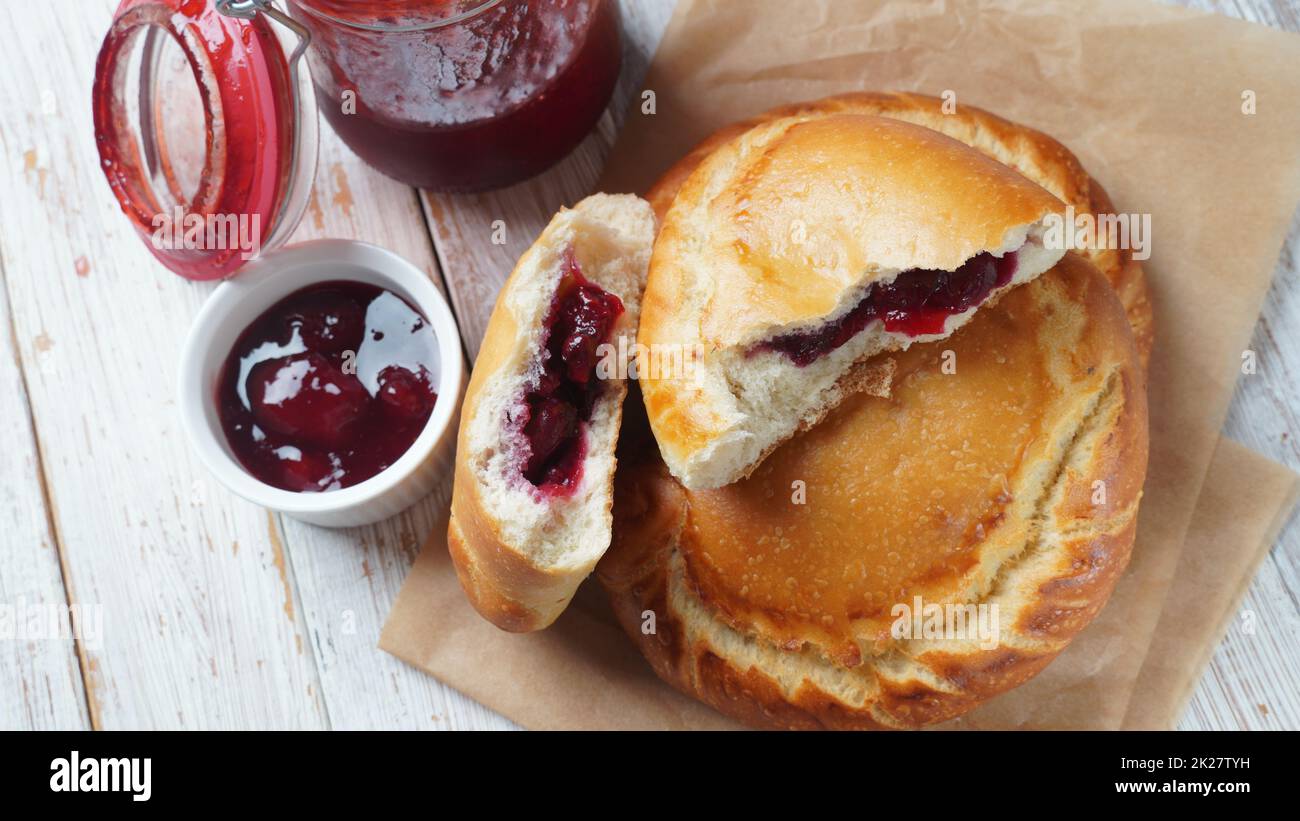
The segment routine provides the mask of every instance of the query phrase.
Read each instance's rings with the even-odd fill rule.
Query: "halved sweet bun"
[[[462,411],[448,539],[459,580],[477,611],[504,630],[525,631],[546,627],[558,616],[608,546],[614,457],[626,391],[626,373],[610,353],[633,346],[654,232],[654,218],[648,203],[634,196],[597,194],[558,214],[520,260],[498,297],[467,391]]]
[[[862,384],[861,363],[877,354],[947,337],[969,320],[978,307],[1049,269],[1065,252],[1043,245],[1047,219],[1063,214],[1064,204],[1049,192],[997,161],[934,130],[893,119],[848,113],[823,116],[797,115],[760,124],[711,153],[685,181],[664,218],[651,263],[639,336],[642,353],[682,349],[689,368],[641,367],[641,385],[649,418],[669,469],[689,488],[717,488],[747,475],[775,446],[817,421]]]
[[[790,116],[818,117],[849,113],[881,116],[921,125],[956,139],[1018,171],[1074,208],[1078,215],[1112,214],[1116,210],[1102,185],[1090,176],[1070,149],[1048,135],[965,103],[950,108],[940,98],[912,93],[858,92],[778,107],[752,119],[725,126],[701,142],[663,175],[645,196],[662,220],[686,179],[714,151],[759,124]],[[1129,249],[1100,247],[1077,251],[1092,261],[1115,288],[1126,311],[1145,369],[1154,337],[1152,310],[1148,297],[1144,271]]]
[[[755,726],[791,728],[902,728],[943,721],[1025,681],[1045,666],[1102,608],[1129,560],[1147,457],[1147,408],[1141,368],[1122,306],[1106,280],[1081,256],[1070,254],[1048,273],[983,310],[949,339],[899,352],[891,397],[852,396],[809,431],[780,446],[749,478],[717,490],[691,491],[670,477],[642,423],[627,417],[614,512],[614,544],[597,570],[622,624],[662,679],[730,715]]]

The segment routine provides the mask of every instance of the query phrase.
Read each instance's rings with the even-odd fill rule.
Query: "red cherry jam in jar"
[[[612,94],[621,63],[618,7],[613,0],[289,0],[290,13],[312,33],[308,55],[319,107],[337,134],[367,163],[401,182],[433,190],[460,192],[502,187],[536,175],[567,155],[593,128]]]
[[[403,455],[424,429],[436,402],[437,344],[428,320],[397,294],[369,284],[339,281],[316,284],[295,292],[264,312],[240,335],[225,362],[216,395],[222,428],[235,456],[254,477],[271,486],[297,492],[323,492],[349,487],[377,475]]]

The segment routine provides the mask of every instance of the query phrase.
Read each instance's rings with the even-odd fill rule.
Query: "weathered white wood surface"
[[[307,632],[282,543],[269,537],[266,511],[237,501],[208,478],[183,437],[174,399],[178,352],[190,322],[211,287],[198,286],[162,272],[119,212],[98,166],[89,106],[93,61],[110,19],[110,2],[0,3],[0,35],[6,70],[0,73],[0,141],[3,145],[2,250],[11,321],[43,468],[47,499],[34,492],[24,504],[38,511],[47,500],[71,601],[81,608],[102,608],[103,636],[97,647],[80,644],[89,718],[97,728],[325,727],[328,722]],[[44,550],[35,534],[4,533],[5,553]],[[5,716],[5,724],[26,725],[21,716]]]
[[[374,527],[334,532],[275,517],[232,496],[207,477],[182,438],[172,393],[177,354],[191,318],[211,289],[174,278],[156,265],[122,219],[97,167],[88,104],[93,61],[113,0],[51,0],[0,4],[0,283],[0,420],[6,432],[0,478],[0,605],[39,601],[102,608],[103,630],[98,642],[41,641],[0,643],[0,728],[95,727],[507,728],[511,723],[376,649],[378,630],[447,490],[407,513]],[[415,193],[366,168],[325,127],[313,206],[295,238],[356,237],[392,248],[446,284],[472,358],[496,292],[515,261],[556,208],[588,193],[671,12],[672,0],[623,0],[627,66],[614,105],[579,151],[545,176],[503,192],[464,198]],[[1300,527],[1292,522],[1243,604],[1257,612],[1268,638],[1229,632],[1184,719],[1184,727],[1300,727],[1300,657],[1292,638],[1300,628]],[[1243,380],[1228,423],[1228,434],[1299,469],[1300,290],[1294,232],[1254,343],[1260,372]],[[1300,13],[1288,0],[1216,3],[1216,10],[1300,32]],[[494,219],[506,225],[505,245],[489,242]]]
[[[11,331],[6,291],[0,286],[0,314],[6,327],[0,328],[0,419],[4,425],[3,457],[0,461],[0,535],[0,607],[11,608],[3,618],[9,623],[0,634],[0,728],[17,726],[41,729],[84,729],[90,725],[58,555],[45,501],[43,475],[30,422],[29,407]],[[50,620],[41,619],[43,630],[31,630],[31,612],[43,612],[50,608]],[[6,220],[0,205],[0,225]],[[5,279],[0,265],[0,285]]]

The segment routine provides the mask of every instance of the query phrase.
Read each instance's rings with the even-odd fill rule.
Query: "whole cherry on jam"
[[[419,366],[414,370],[398,365],[390,365],[381,370],[378,376],[379,389],[377,396],[389,413],[403,420],[413,420],[427,418],[436,399],[427,369]]]
[[[323,352],[340,352],[346,350],[358,350],[365,331],[365,310],[356,300],[350,299],[337,291],[321,291],[305,294],[292,300],[287,306],[287,318],[290,324],[299,328],[304,343],[311,350]]]
[[[398,295],[373,285],[356,282],[329,282],[310,286],[286,297],[252,322],[239,337],[225,362],[216,395],[222,427],[234,455],[255,478],[278,488],[300,492],[317,492],[349,487],[381,473],[407,451],[423,430],[436,403],[437,343],[426,318]]]
[[[304,353],[260,362],[252,370],[245,385],[254,418],[265,430],[296,440],[325,447],[333,447],[346,440],[352,425],[363,416],[370,402],[370,396],[355,375],[346,373],[321,354],[310,350]]]

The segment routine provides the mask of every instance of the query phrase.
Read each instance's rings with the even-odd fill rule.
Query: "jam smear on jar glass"
[[[423,430],[436,403],[437,343],[427,319],[397,294],[367,283],[336,281],[313,285],[293,293],[260,315],[239,337],[223,365],[216,396],[221,426],[234,454],[249,473],[270,486],[297,492],[323,492],[349,487],[377,475],[403,456]]]
[[[621,65],[618,6],[609,0],[289,0],[290,13],[313,34],[308,56],[320,108],[335,131],[359,156],[381,172],[410,185],[451,193],[503,187],[540,173],[572,151],[593,128],[612,93]]]
[[[571,250],[566,254],[565,269],[544,323],[545,333],[540,382],[524,396],[525,411],[517,421],[528,444],[519,469],[525,478],[545,496],[562,496],[573,492],[581,481],[583,460],[586,454],[585,428],[604,383],[597,376],[598,346],[609,341],[614,325],[625,308],[618,297],[585,279]]]

